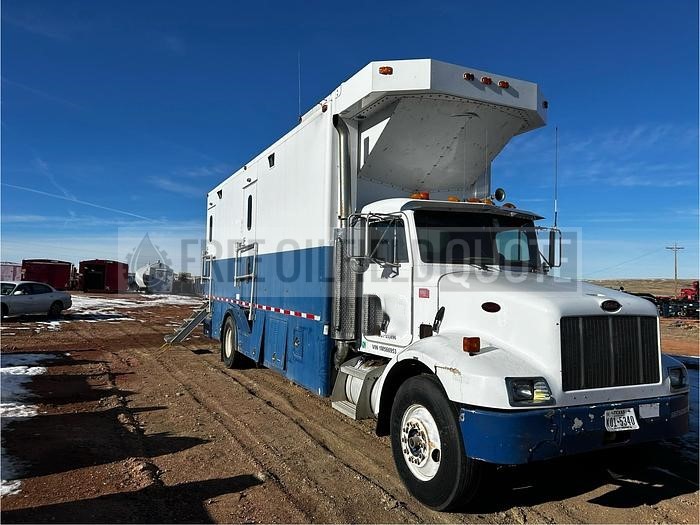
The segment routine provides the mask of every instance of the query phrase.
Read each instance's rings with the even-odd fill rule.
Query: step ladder
[[[206,318],[209,313],[209,304],[207,304],[198,309],[194,310],[191,315],[180,325],[173,334],[166,335],[164,339],[167,344],[179,343],[186,339],[202,322]]]

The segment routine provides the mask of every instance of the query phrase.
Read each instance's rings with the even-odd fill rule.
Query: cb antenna
[[[555,129],[555,148],[554,171],[554,227],[557,228],[558,214],[558,142],[559,144],[558,125]]]
[[[300,58],[301,54],[299,49],[297,59],[298,70],[298,120],[300,123],[302,119],[301,108],[301,60]]]

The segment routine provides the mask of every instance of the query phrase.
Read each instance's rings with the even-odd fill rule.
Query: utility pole
[[[666,249],[674,252],[674,291],[675,289],[674,295],[677,296],[678,294],[678,266],[677,262],[678,258],[678,251],[685,248],[681,246],[678,246],[677,242],[673,242],[675,243],[671,246],[667,246]]]

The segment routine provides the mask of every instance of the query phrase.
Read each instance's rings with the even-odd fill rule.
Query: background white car
[[[72,307],[72,300],[71,295],[65,292],[59,291],[44,283],[28,281],[2,281],[0,285],[0,299],[3,317],[11,315],[34,314],[46,314],[53,317],[60,315],[61,311]]]

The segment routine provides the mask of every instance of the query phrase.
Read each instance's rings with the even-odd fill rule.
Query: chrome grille
[[[642,316],[586,316],[584,317],[562,317],[561,322],[561,339],[562,379],[564,391],[654,383],[659,382],[659,360],[656,317]]]

